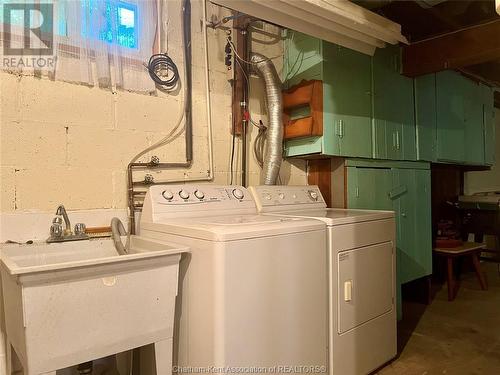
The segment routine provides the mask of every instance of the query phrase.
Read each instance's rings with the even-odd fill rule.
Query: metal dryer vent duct
[[[269,119],[269,124],[267,130],[267,140],[264,155],[264,166],[263,164],[264,179],[263,183],[266,185],[275,185],[278,177],[282,160],[282,150],[283,134],[282,115],[283,107],[281,89],[281,81],[274,65],[270,59],[258,53],[252,53],[250,57],[253,68],[264,81]]]

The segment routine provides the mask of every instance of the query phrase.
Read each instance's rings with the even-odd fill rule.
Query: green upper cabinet
[[[323,137],[310,137],[291,140],[285,143],[285,156],[294,156],[318,153],[329,155],[341,156],[372,157],[372,129],[371,120],[372,110],[371,87],[371,57],[367,55],[296,32],[289,31],[285,44],[284,76],[286,88],[305,80],[318,79],[323,81]]]
[[[483,85],[478,84],[454,71],[445,71],[436,74],[432,74],[416,78],[414,82],[416,117],[416,135],[417,159],[426,161],[476,165],[491,165],[494,160],[494,145],[491,137],[494,131],[493,93],[491,89]]]
[[[465,163],[465,100],[464,95],[465,87],[464,78],[458,73],[451,71],[446,71],[436,74],[436,96],[437,118],[437,161]]]
[[[415,111],[416,135],[417,160],[434,162],[437,161],[437,120],[436,97],[436,77],[435,73],[415,78],[414,83]]]
[[[372,60],[373,92],[373,116],[374,138],[374,157],[380,159],[407,160],[416,160],[414,99],[413,86],[413,80],[400,74],[401,67],[400,48],[396,46],[389,46],[382,49],[377,49]]]
[[[478,84],[470,80],[465,80],[464,97],[464,107],[465,145],[465,164],[484,165],[485,161],[485,148],[484,119],[483,96],[482,87]]]
[[[486,165],[493,165],[495,162],[495,142],[496,138],[495,133],[495,119],[494,98],[494,94],[493,89],[485,85],[481,85],[482,92],[483,106],[484,135],[485,143],[484,152],[485,150],[485,157],[484,155]]]
[[[336,45],[324,42],[323,46],[324,60],[323,78],[324,114],[324,153],[330,155],[352,156],[372,158],[371,95],[371,89],[370,56]]]

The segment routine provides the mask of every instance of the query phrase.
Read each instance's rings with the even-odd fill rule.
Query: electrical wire
[[[179,74],[178,69],[172,58],[165,53],[159,53],[151,56],[147,65],[148,72],[151,78],[155,83],[163,88],[168,91],[172,91],[177,87],[179,79]],[[168,77],[170,78],[163,78]]]
[[[186,99],[188,94],[187,90],[189,85],[183,84],[179,78],[179,74],[176,64],[165,54],[154,54],[150,59],[147,67],[151,77],[156,83],[157,81],[153,76],[158,76],[154,67],[161,69],[171,69],[175,76],[166,81],[167,82],[171,81],[176,75],[175,82],[175,86],[181,85],[182,91],[181,101],[177,118],[177,120],[174,126],[167,135],[152,145],[148,147],[133,157],[130,163],[134,163],[141,157],[149,152],[166,145],[172,142],[180,136],[185,130],[185,125],[183,122],[187,112],[191,108],[187,108],[190,104],[189,100]],[[185,83],[187,80],[188,71],[187,66],[188,62],[185,61],[185,66],[183,80]],[[184,30],[184,17],[181,17],[181,26]],[[149,65],[151,65],[151,67],[155,73],[152,75]],[[184,34],[183,32],[183,43],[186,43]],[[159,81],[164,81],[162,78],[158,77]],[[167,56],[168,58],[161,57],[159,56]],[[163,86],[162,82],[158,84]],[[164,64],[169,64],[161,67]],[[151,63],[155,63],[152,66]]]

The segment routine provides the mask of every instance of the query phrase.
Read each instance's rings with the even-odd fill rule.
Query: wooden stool
[[[454,259],[459,257],[470,256],[473,262],[474,268],[482,290],[486,290],[488,289],[485,277],[481,271],[479,257],[481,251],[485,248],[485,244],[470,242],[465,242],[462,246],[451,248],[435,248],[434,253],[439,256],[446,257],[447,263],[447,273],[448,295],[448,300],[450,301],[454,300],[458,290],[458,284],[455,279],[453,265]]]

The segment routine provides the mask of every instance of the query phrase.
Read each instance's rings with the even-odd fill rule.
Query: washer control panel
[[[143,208],[143,213],[160,214],[174,217],[179,214],[198,213],[202,215],[219,211],[233,210],[235,214],[245,211],[244,213],[256,213],[255,203],[249,191],[244,187],[235,185],[225,186],[207,184],[205,185],[185,184],[183,185],[155,185],[150,187],[146,195]]]
[[[265,212],[291,210],[322,208],[326,208],[326,204],[318,187],[314,185],[308,186],[291,186],[269,185],[262,185],[258,186],[253,186],[249,188],[255,200],[257,207],[260,212]]]

